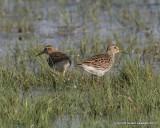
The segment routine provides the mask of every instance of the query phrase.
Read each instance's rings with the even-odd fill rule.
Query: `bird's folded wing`
[[[55,65],[55,63],[67,60],[70,60],[68,56],[65,54],[61,52],[56,52],[52,53],[49,57],[48,61],[52,61],[52,63],[54,63]]]
[[[104,68],[104,69],[109,67],[111,63],[111,57],[106,55],[107,54],[98,54],[100,55],[91,56],[93,57],[89,58],[81,63],[82,64],[86,64],[84,65],[91,66],[97,68]]]

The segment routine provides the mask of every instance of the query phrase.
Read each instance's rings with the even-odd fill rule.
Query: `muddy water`
[[[146,2],[141,1],[127,0],[124,2],[119,3],[115,1],[111,3],[110,7],[102,8],[99,2],[95,2],[95,6],[91,1],[85,2],[81,0],[75,0],[77,1],[69,0],[66,2],[62,3],[55,1],[48,0],[47,2],[42,0],[38,2],[27,1],[17,1],[15,0],[11,1],[5,0],[2,4],[2,11],[6,14],[2,17],[8,20],[19,21],[24,18],[29,21],[34,30],[30,31],[34,36],[42,39],[46,43],[51,43],[55,42],[59,45],[59,42],[69,40],[72,42],[77,43],[82,39],[84,35],[86,35],[91,38],[97,35],[103,40],[110,38],[114,39],[114,34],[118,34],[122,42],[128,36],[136,36],[138,39],[140,44],[144,44],[146,39],[147,39],[148,35],[152,35],[154,39],[160,39],[160,1],[153,0]],[[17,39],[18,33],[16,35],[16,28],[12,28],[10,32],[6,32],[1,29],[0,34],[1,42],[0,40],[1,45],[5,40],[10,40]],[[136,24],[136,20],[141,22]],[[22,9],[25,8],[26,12]],[[95,12],[92,15],[93,10]],[[128,18],[132,18],[131,20]]]
[[[93,40],[97,37],[102,41],[106,41],[106,39],[118,40],[125,48],[130,46],[129,40],[135,40],[139,43],[135,46],[142,49],[150,44],[150,40],[159,43],[160,33],[160,1],[158,0],[143,1],[135,0],[125,0],[122,2],[117,1],[113,1],[108,4],[103,3],[98,1],[94,2],[90,0],[86,1],[80,0],[56,1],[48,0],[47,2],[43,0],[37,1],[33,1],[1,0],[1,7],[0,12],[1,17],[0,26],[0,56],[4,55],[8,45],[13,45],[19,40],[25,41],[29,39],[36,38],[40,44],[52,44],[56,47],[62,48],[67,47],[71,48],[72,47],[79,48],[80,41],[86,38],[92,44]],[[16,24],[21,24],[19,26]]]

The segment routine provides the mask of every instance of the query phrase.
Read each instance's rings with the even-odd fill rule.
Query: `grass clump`
[[[122,61],[122,67],[120,67],[116,74],[106,74],[104,77],[93,80],[89,74],[82,72],[78,69],[73,67],[65,76],[59,75],[50,69],[46,62],[46,56],[35,58],[36,51],[34,49],[40,49],[35,45],[25,46],[17,45],[17,49],[19,46],[19,55],[17,52],[13,52],[11,57],[7,59],[6,63],[10,62],[11,66],[6,66],[1,64],[0,69],[0,117],[1,115],[0,122],[1,126],[6,127],[50,127],[55,124],[55,123],[59,117],[64,118],[67,116],[67,118],[78,116],[78,120],[81,127],[91,124],[87,122],[97,121],[95,127],[99,126],[98,122],[102,122],[102,125],[107,126],[102,120],[106,120],[112,124],[113,122],[118,120],[139,121],[147,120],[148,121],[158,121],[160,104],[159,95],[160,97],[160,89],[158,85],[160,84],[160,76],[154,73],[150,65],[143,65],[137,60],[128,60]],[[26,52],[21,53],[24,48]],[[30,51],[30,46],[33,48]]]

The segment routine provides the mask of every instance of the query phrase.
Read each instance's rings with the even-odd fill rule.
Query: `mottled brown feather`
[[[106,54],[100,54],[98,55],[92,56],[92,57],[84,61],[80,64],[78,65],[86,64],[84,65],[91,66],[97,68],[104,69],[108,68],[112,65],[113,59],[114,58],[110,55]]]

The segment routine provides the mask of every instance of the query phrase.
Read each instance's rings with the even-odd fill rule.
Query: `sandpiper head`
[[[44,50],[37,55],[38,56],[44,54],[48,54],[49,55],[54,52],[57,51],[57,48],[55,48],[51,45],[46,45],[48,46],[45,46]]]
[[[107,53],[114,54],[119,53],[119,50],[120,52],[118,45],[117,47],[115,43],[111,43],[113,44],[109,44],[107,48]]]

